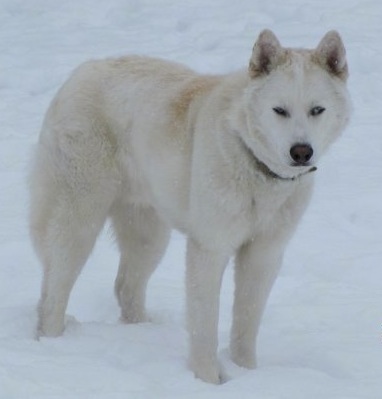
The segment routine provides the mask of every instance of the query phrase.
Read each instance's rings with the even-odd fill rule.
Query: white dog
[[[235,256],[235,293],[230,351],[233,361],[242,367],[255,368],[255,342],[259,324],[268,295],[281,264],[284,250],[310,199],[317,161],[348,123],[351,107],[346,85],[348,73],[344,47],[340,37],[335,31],[328,32],[314,50],[283,48],[273,33],[267,30],[261,33],[254,46],[248,69],[223,76],[200,75],[181,65],[160,60],[137,56],[88,62],[78,68],[52,101],[43,125],[31,178],[31,233],[33,242],[44,269],[38,328],[38,336],[57,336],[63,333],[65,312],[71,290],[107,218],[111,219],[122,257],[114,289],[121,308],[123,322],[132,323],[145,321],[145,293],[148,280],[165,251],[172,227],[187,235],[187,313],[190,342],[190,366],[198,378],[211,383],[221,383],[222,374],[217,355],[217,336],[219,295],[223,272],[230,257]]]

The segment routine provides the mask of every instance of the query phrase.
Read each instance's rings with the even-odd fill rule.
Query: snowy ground
[[[90,0],[0,0],[0,345],[0,399],[44,399],[197,398],[322,399],[380,398],[382,394],[382,134],[381,125],[382,97],[382,2],[378,0],[281,0],[277,1],[249,0],[238,1],[112,0],[97,2]],[[227,270],[223,288],[220,330],[221,358],[233,379],[218,388],[196,380],[186,366],[187,340],[184,325],[183,263],[185,241],[175,233],[168,253],[150,283],[148,305],[154,323],[132,326],[118,324],[118,308],[111,290],[118,260],[117,254],[105,232],[72,294],[69,311],[78,321],[71,320],[63,338],[34,341],[35,307],[39,294],[40,268],[29,243],[26,220],[28,200],[26,186],[28,162],[46,108],[54,93],[75,66],[86,59],[129,53],[138,53],[163,57],[186,63],[202,72],[228,72],[247,64],[253,42],[260,30],[267,27],[275,30],[284,45],[313,47],[328,29],[338,29],[346,42],[351,73],[350,85],[355,111],[351,125],[319,167],[314,199],[287,254],[282,272],[273,290],[259,336],[259,368],[254,371],[241,370],[229,362],[227,352],[232,296],[231,269]]]

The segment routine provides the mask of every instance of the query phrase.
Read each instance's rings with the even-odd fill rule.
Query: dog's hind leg
[[[107,214],[107,207],[101,210],[87,205],[83,207],[74,201],[62,201],[52,210],[46,210],[51,215],[43,229],[34,233],[37,250],[43,264],[43,280],[41,296],[39,307],[38,336],[57,336],[63,333],[65,313],[71,291],[75,282],[93,247],[98,234],[104,224]],[[93,213],[98,213],[95,217]]]
[[[31,235],[34,246],[43,266],[43,279],[41,295],[38,310],[38,336],[57,336],[63,333],[64,327],[65,313],[70,293],[77,278],[93,247],[98,234],[102,228],[107,217],[110,206],[113,199],[111,179],[103,184],[69,187],[62,179],[58,182],[49,175],[50,168],[42,164],[32,177],[31,204]]]
[[[162,221],[153,208],[130,205],[119,202],[113,206],[112,213],[112,223],[121,254],[119,268],[115,284],[115,293],[121,308],[121,321],[128,323],[135,323],[147,321],[145,309],[146,289],[149,278],[160,261],[166,249],[170,236],[170,229],[168,225]]]

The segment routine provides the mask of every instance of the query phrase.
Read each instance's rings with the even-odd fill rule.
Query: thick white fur
[[[280,267],[285,247],[307,205],[312,191],[313,173],[303,174],[316,162],[344,128],[349,117],[350,108],[346,85],[347,70],[345,52],[337,32],[329,32],[315,50],[284,49],[271,31],[263,31],[255,44],[249,69],[224,76],[203,76],[174,63],[143,57],[131,57],[88,62],[78,68],[52,101],[43,125],[31,177],[31,236],[44,271],[39,311],[38,336],[57,336],[63,333],[65,312],[70,292],[107,218],[111,218],[121,254],[121,258],[115,289],[124,321],[128,323],[145,321],[145,292],[148,279],[165,251],[171,227],[187,234],[187,313],[190,342],[190,365],[196,376],[208,382],[218,383],[223,379],[217,356],[217,337],[219,293],[224,269],[231,255],[236,257],[235,292],[231,346],[232,360],[241,366],[255,368],[255,339],[268,294]],[[307,166],[292,166],[290,148],[296,143],[310,143],[315,153]],[[327,109],[320,116],[310,116],[310,110],[319,105]],[[288,109],[289,117],[283,117],[273,111],[274,106]],[[264,163],[278,178],[271,176],[258,167],[258,161]]]

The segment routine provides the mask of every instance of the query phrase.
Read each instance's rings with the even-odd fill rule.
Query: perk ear
[[[285,51],[282,47],[279,41],[273,32],[269,30],[263,30],[260,34],[257,40],[254,45],[249,65],[249,73],[252,79],[261,75],[268,74],[277,66],[281,63],[284,55]]]
[[[348,68],[346,58],[346,51],[341,38],[338,32],[333,30],[328,32],[322,39],[317,47],[314,51],[313,56],[316,61],[331,74],[336,76],[345,81],[348,76]]]

